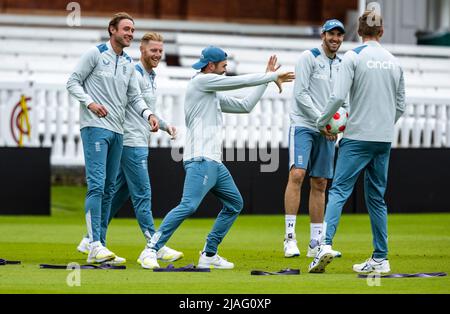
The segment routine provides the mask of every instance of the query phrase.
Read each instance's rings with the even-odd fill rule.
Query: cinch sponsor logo
[[[370,69],[375,69],[388,70],[395,69],[395,63],[394,63],[391,61],[376,61],[370,60],[372,61],[367,61],[367,67]]]

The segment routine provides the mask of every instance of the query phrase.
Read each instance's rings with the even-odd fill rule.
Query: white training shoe
[[[118,256],[117,255],[114,259],[104,262],[105,264],[114,265],[121,265],[126,263],[126,259]]]
[[[232,269],[234,268],[234,264],[221,257],[217,254],[211,257],[206,256],[206,253],[201,253],[200,256],[197,268],[224,269]]]
[[[332,250],[331,249],[334,258],[341,258],[342,256],[341,252],[340,251]]]
[[[380,261],[377,261],[372,258],[367,259],[364,263],[358,264],[353,265],[353,269],[355,272],[362,273],[369,273],[373,272],[378,273],[388,273],[392,270],[390,270],[390,265],[388,259],[384,259]]]
[[[137,261],[144,269],[151,269],[160,268],[160,267],[157,261],[157,254],[155,250],[146,247],[142,252],[139,257]]]
[[[86,238],[84,237],[79,244],[77,248],[78,251],[83,254],[88,255],[89,253],[89,248],[90,242],[89,238]]]
[[[288,258],[300,256],[300,252],[297,246],[297,241],[294,239],[285,239],[284,242],[284,254],[286,258]]]
[[[87,259],[87,263],[91,264],[94,263],[102,263],[107,261],[112,260],[117,256],[101,244],[99,244],[95,246],[91,246]]]
[[[308,249],[307,257],[308,257],[312,258],[316,256],[320,248],[320,242],[316,239],[312,239],[309,244]],[[338,258],[342,257],[342,256],[341,252],[335,250],[331,250],[334,257],[334,258]]]
[[[178,260],[184,257],[184,255],[183,253],[172,249],[166,246],[163,246],[157,253],[157,259],[164,262],[173,262]]]
[[[311,239],[311,240],[308,246],[307,257],[309,257],[311,258],[316,256],[320,248],[320,242],[316,239]]]
[[[333,251],[331,247],[331,245],[321,245],[319,250],[317,254],[314,258],[314,259],[309,266],[309,273],[324,273],[325,271],[325,267],[330,263],[331,263],[334,257]]]

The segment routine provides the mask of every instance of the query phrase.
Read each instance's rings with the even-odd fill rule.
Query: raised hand
[[[282,84],[284,83],[293,82],[291,81],[295,80],[295,73],[293,72],[282,72],[284,73],[279,73],[277,80],[275,82],[279,89],[280,95],[282,92]]]
[[[269,59],[266,70],[266,73],[271,72],[275,72],[282,66],[277,64],[277,57],[276,55],[272,55]]]

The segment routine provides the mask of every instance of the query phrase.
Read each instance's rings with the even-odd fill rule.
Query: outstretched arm
[[[210,92],[216,92],[233,90],[248,87],[252,87],[268,83],[277,80],[278,75],[275,73],[260,73],[258,74],[251,74],[235,76],[226,76],[214,74],[204,74],[197,80],[198,84],[198,88],[203,91]]]
[[[232,97],[228,97],[224,95],[218,95],[220,102],[222,112],[229,113],[250,113],[254,108],[263,95],[267,88],[268,82],[254,89],[248,96],[243,99],[240,99]],[[275,73],[280,67],[277,63],[277,58],[275,54],[269,58],[268,64],[266,69],[266,73]],[[276,82],[279,87],[281,92],[281,85],[285,82],[291,82],[294,78],[293,73],[287,72],[278,75]]]
[[[267,88],[268,84],[264,84],[254,89],[249,95],[242,99],[240,99],[219,94],[218,93],[218,97],[220,101],[222,112],[227,113],[250,113],[254,108],[263,95]]]

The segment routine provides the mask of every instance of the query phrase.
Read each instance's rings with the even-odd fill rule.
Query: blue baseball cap
[[[345,33],[345,29],[343,23],[336,19],[332,19],[326,21],[322,28],[322,33],[330,31],[337,28],[341,30],[342,33]]]
[[[227,60],[227,54],[221,49],[217,47],[213,46],[209,46],[203,50],[199,61],[192,66],[194,69],[199,70],[205,67],[210,62],[217,63],[215,62],[220,62],[226,60]]]

